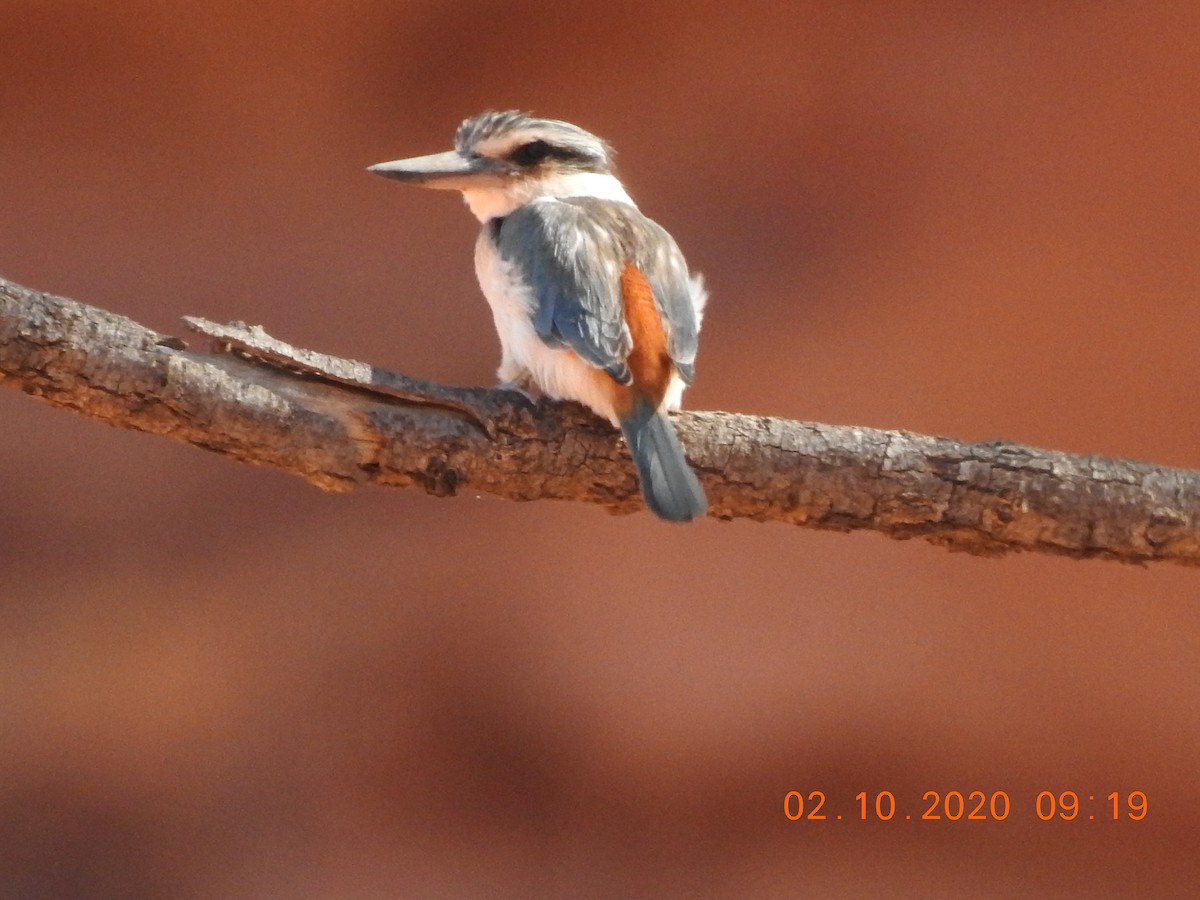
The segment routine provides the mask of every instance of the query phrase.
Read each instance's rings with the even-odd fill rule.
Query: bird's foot
[[[513,378],[503,381],[497,386],[498,390],[520,394],[527,401],[530,406],[535,406],[547,396],[537,385],[528,373],[524,373]]]

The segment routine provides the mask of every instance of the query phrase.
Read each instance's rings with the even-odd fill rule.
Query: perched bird
[[[684,521],[706,514],[707,499],[687,461],[666,411],[679,409],[683,389],[691,381],[706,293],[699,277],[692,277],[677,244],[663,228],[642,214],[614,174],[612,150],[603,140],[572,124],[511,112],[487,112],[464,121],[457,131],[454,151],[378,164],[370,171],[425,187],[461,191],[467,205],[483,226],[475,247],[476,275],[492,311],[503,352],[498,374],[505,386],[583,403],[621,429],[639,473],[643,495],[650,509],[665,520]]]

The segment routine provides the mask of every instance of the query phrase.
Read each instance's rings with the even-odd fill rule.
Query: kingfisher
[[[700,326],[707,295],[701,277],[692,275],[677,244],[665,229],[641,213],[615,174],[612,149],[604,140],[573,124],[514,111],[486,112],[464,121],[457,130],[452,151],[371,165],[371,172],[427,188],[457,190],[482,227],[475,246],[475,275],[490,307],[501,344],[501,386],[538,396],[578,401],[619,427],[626,439],[648,508],[664,520],[684,522],[707,513],[707,499],[683,452],[667,411],[679,410],[683,389],[692,381]]]

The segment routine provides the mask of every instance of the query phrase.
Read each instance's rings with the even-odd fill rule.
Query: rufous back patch
[[[661,317],[652,289],[643,273],[632,264],[626,264],[621,276],[621,289],[624,306],[624,317],[632,338],[633,349],[627,360],[633,380],[633,388],[649,400],[655,409],[661,403],[668,386],[672,370],[672,363],[667,351],[667,340]]]

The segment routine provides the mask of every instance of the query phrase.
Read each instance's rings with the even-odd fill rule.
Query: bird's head
[[[633,204],[613,173],[613,151],[602,139],[570,123],[512,112],[486,112],[463,122],[456,133],[454,151],[372,165],[370,172],[430,188],[461,191],[472,212],[483,222],[502,215],[541,197],[593,196]]]

